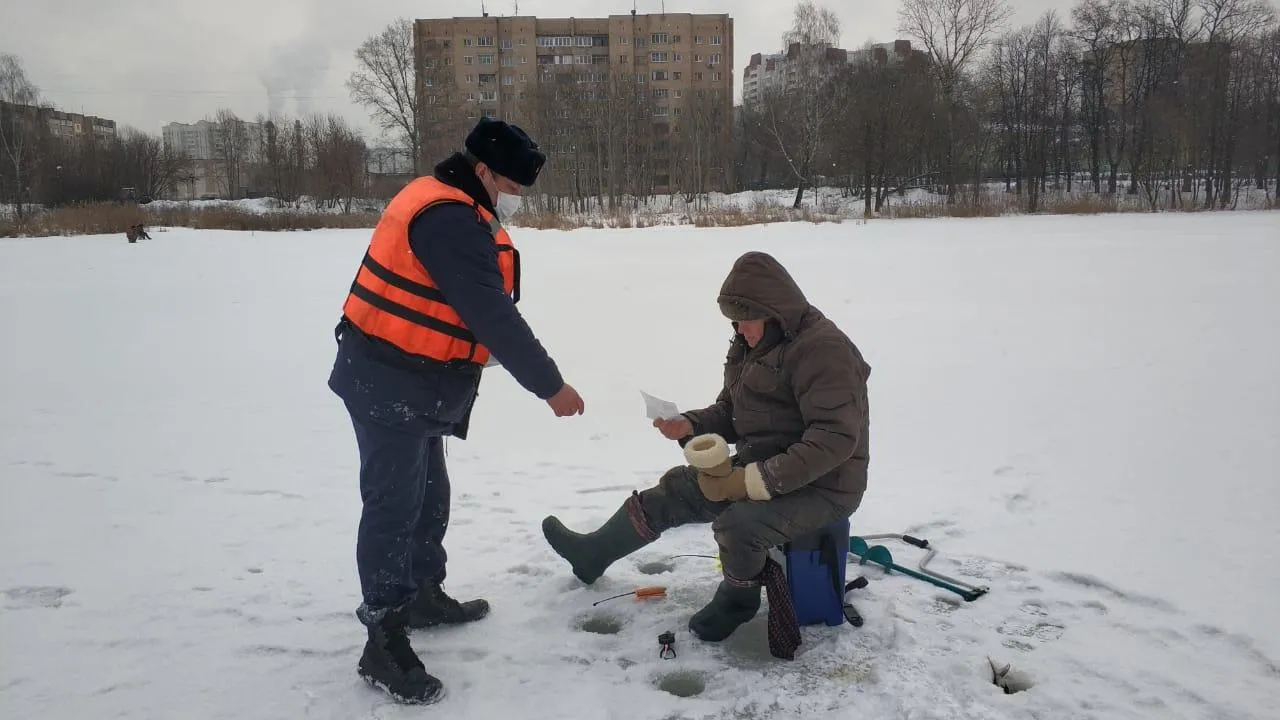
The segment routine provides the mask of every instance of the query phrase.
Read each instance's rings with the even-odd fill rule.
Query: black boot
[[[727,638],[741,625],[752,619],[759,610],[761,603],[761,585],[745,586],[731,583],[726,580],[720,583],[712,600],[704,607],[692,616],[688,625],[691,632],[701,640],[712,642],[718,642]]]
[[[440,680],[426,672],[422,663],[411,648],[405,627],[405,619],[402,610],[388,613],[378,624],[368,627],[368,638],[357,668],[359,676],[372,686],[382,689],[399,702],[409,704],[428,704],[436,701],[443,695],[443,686]]]
[[[459,624],[476,621],[486,616],[490,608],[486,600],[478,599],[460,602],[446,594],[440,585],[428,582],[422,587],[417,595],[407,608],[407,623],[410,628],[419,629],[438,625]]]
[[[638,502],[634,497],[621,507],[599,528],[591,533],[581,534],[568,530],[555,516],[549,516],[543,520],[542,528],[545,538],[557,554],[570,562],[574,574],[583,582],[589,585],[599,578],[613,562],[645,546],[657,539],[657,534],[650,532],[642,535],[632,522],[629,510],[640,513]]]

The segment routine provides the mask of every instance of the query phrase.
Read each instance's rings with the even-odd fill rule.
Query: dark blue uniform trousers
[[[442,543],[448,524],[450,504],[450,485],[444,457],[443,438],[439,435],[422,434],[420,424],[385,424],[353,411],[352,418],[360,456],[360,489],[363,505],[358,531],[356,555],[363,602],[357,614],[366,625],[378,622],[386,611],[397,608],[412,600],[424,582],[442,583],[445,577],[446,553]]]

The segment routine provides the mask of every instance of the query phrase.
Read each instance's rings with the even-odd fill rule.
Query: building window
[[[712,75],[712,82],[718,82],[722,80],[722,73],[718,72],[714,72]]]
[[[700,45],[704,44],[705,40],[704,36],[695,36],[695,44]]]
[[[494,47],[494,38],[490,37],[479,37],[476,42],[477,46],[484,47]]]
[[[575,58],[575,63],[579,65],[588,65],[593,63],[593,57],[590,55],[576,55]]]
[[[677,71],[672,74],[673,75],[673,79],[678,81],[682,79],[682,72]]]
[[[479,77],[479,81],[481,84],[490,83],[494,83],[498,80],[496,74],[480,74]]]
[[[620,55],[619,58],[619,62],[622,64],[626,64],[628,61],[628,56],[626,55]]]
[[[469,37],[467,37],[463,39],[463,43],[464,47],[471,47],[473,44],[473,40]]]
[[[471,56],[464,56],[463,61],[464,59],[464,65],[472,65],[473,63],[473,57]]]
[[[668,61],[668,56],[666,52],[651,52],[650,62],[655,63],[664,63]]]
[[[674,91],[674,96],[677,100],[678,99],[682,98],[682,90],[678,89]]]
[[[652,44],[657,45],[662,44],[666,44],[668,41],[668,35],[665,33],[652,33],[650,39]]]
[[[527,83],[528,79],[528,78],[527,74],[522,74],[519,76],[521,84],[522,83]]]
[[[577,36],[575,39],[575,46],[580,47],[592,47],[594,43],[592,36]]]
[[[712,36],[710,40],[710,44],[714,46],[722,45],[722,36]]]
[[[480,91],[480,100],[483,102],[492,102],[497,100],[497,95],[496,91]]]
[[[508,86],[514,85],[515,80],[514,76],[508,75],[503,77],[503,85]]]
[[[528,62],[528,57],[523,55],[520,59],[520,64],[524,65],[529,63]]]
[[[668,73],[665,71],[652,71],[651,78],[654,81],[664,81],[668,79]]]
[[[483,65],[492,65],[494,62],[494,55],[490,54],[484,55],[478,55],[478,64]]]
[[[501,49],[505,50],[509,50],[513,49],[513,42],[510,40],[501,40]]]
[[[474,75],[465,75],[465,82],[469,84],[473,84],[477,81]]]
[[[709,64],[714,65],[720,64],[722,61],[722,55],[719,53],[715,53],[710,56],[709,60]]]
[[[515,57],[508,55],[503,55],[501,61],[501,65],[504,67],[513,67],[515,64]]]
[[[673,56],[673,62],[674,62],[678,63],[682,61],[682,55],[679,53],[674,53]]]
[[[490,108],[485,108],[482,113],[484,117],[492,119],[497,117],[497,111]]]

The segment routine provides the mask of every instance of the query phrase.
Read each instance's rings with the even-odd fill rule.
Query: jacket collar
[[[487,192],[475,172],[474,168],[464,155],[460,153],[455,154],[437,164],[433,170],[434,177],[444,183],[461,190],[474,200],[478,204],[495,216],[497,212]]]

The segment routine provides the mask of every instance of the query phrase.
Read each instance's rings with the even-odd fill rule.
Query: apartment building
[[[219,122],[207,120],[201,120],[194,123],[171,122],[162,127],[163,144],[190,160],[189,171],[170,190],[171,199],[203,199],[244,197],[251,186],[250,167],[261,158],[259,139],[263,129],[259,123],[240,121],[240,129],[233,140],[238,147],[230,153],[224,148],[224,133]],[[228,188],[229,173],[225,170],[225,161],[230,156],[241,168],[236,188]]]
[[[753,54],[743,72],[743,105],[749,107],[758,104],[769,89],[783,89],[796,80],[797,65],[803,50],[799,43],[792,43],[785,53],[764,54],[760,53]],[[869,62],[892,67],[900,66],[913,56],[924,56],[921,51],[912,49],[910,41],[901,39],[886,43],[872,44],[857,50],[848,50],[830,47],[823,48],[820,57],[827,70],[834,73],[855,64]]]
[[[32,121],[42,121],[52,137],[67,142],[74,142],[92,138],[96,143],[104,143],[117,138],[117,126],[115,121],[95,116],[61,111],[52,108],[27,105],[15,105],[8,103],[0,103],[4,112],[16,112]]]
[[[431,128],[452,119],[465,129],[481,116],[521,121],[528,118],[529,104],[540,85],[577,85],[583,98],[590,99],[614,77],[629,77],[652,99],[651,119],[658,134],[680,133],[682,116],[694,100],[718,104],[722,120],[716,128],[727,144],[732,134],[733,83],[733,20],[728,14],[632,14],[596,18],[539,18],[531,16],[497,17],[492,16],[419,19],[414,27],[418,90],[424,100],[425,126]],[[539,141],[554,148],[556,141],[545,132]],[[668,178],[660,177],[659,190]]]

